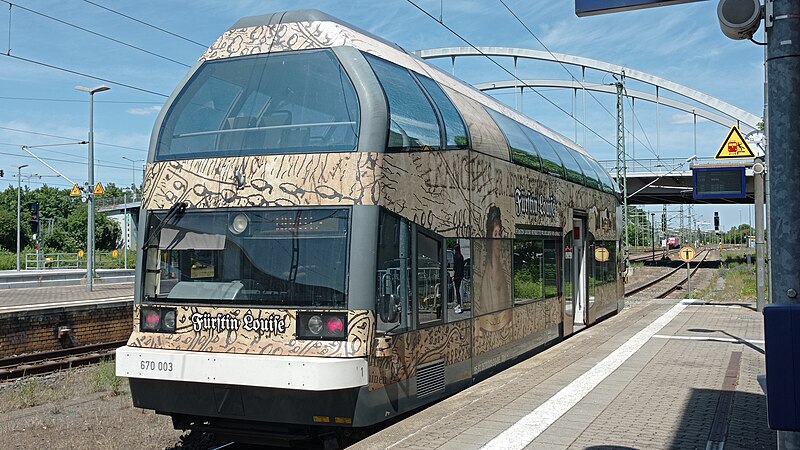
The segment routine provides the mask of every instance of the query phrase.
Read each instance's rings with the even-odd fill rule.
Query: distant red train
[[[680,238],[676,236],[672,236],[667,239],[667,247],[670,249],[675,249],[679,248],[681,244],[680,242]]]

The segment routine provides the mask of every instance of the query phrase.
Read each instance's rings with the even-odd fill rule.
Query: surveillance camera
[[[759,0],[720,0],[718,6],[717,11],[719,23],[722,31],[728,38],[735,40],[751,39],[759,27],[762,16],[762,8]]]

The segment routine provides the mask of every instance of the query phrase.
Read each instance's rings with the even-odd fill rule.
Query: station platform
[[[355,444],[351,449],[623,449],[776,449],[776,433],[767,427],[766,399],[755,376],[765,372],[762,314],[755,311],[755,305],[744,303],[705,303],[700,300],[645,300],[631,304],[619,314],[461,392],[421,411]]]
[[[120,302],[131,302],[133,298],[133,282],[120,282],[118,283],[103,283],[94,285],[92,292],[87,292],[85,285],[33,287],[20,287],[13,289],[0,289],[0,314],[63,307],[72,307],[91,304],[98,304]]]

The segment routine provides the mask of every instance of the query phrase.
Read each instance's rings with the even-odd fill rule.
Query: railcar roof
[[[417,56],[407,51],[400,46],[321,11],[314,9],[297,10],[276,12],[262,15],[245,17],[239,20],[227,30],[226,34],[240,30],[257,27],[267,27],[282,24],[322,22],[327,22],[335,24],[367,39],[349,40],[349,36],[344,36],[348,41],[346,45],[351,45],[363,51],[374,53],[391,61],[412,70],[434,78],[438,82],[453,88],[466,95],[474,101],[497,111],[535,129],[589,157],[593,158],[588,152],[576,143],[557,132],[514,110],[459,79],[428,63]],[[388,47],[381,51],[380,46]],[[339,28],[344,34],[349,34]],[[225,34],[220,39],[224,39]]]

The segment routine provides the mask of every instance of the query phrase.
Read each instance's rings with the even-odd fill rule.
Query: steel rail
[[[114,341],[59,350],[34,353],[4,358],[0,358],[0,381],[7,381],[17,379],[29,375],[38,375],[50,373],[69,368],[99,362],[104,358],[114,356],[116,349],[128,341]]]
[[[679,270],[684,269],[682,264],[663,275],[659,276],[640,285],[633,287],[625,292],[624,296],[628,297],[651,287],[671,276]],[[696,270],[710,252],[710,250],[705,249],[700,251],[705,254],[698,263],[694,270]],[[667,295],[686,281],[685,280],[679,283],[670,291],[663,295]],[[663,297],[657,296],[654,298],[661,298]]]

